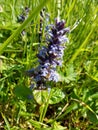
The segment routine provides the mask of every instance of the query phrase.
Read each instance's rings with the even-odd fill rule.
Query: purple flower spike
[[[55,23],[55,25],[51,25],[47,35],[46,38],[47,45],[42,47],[42,48],[39,52],[37,56],[38,58],[39,63],[38,67],[35,68],[28,71],[28,73],[30,72],[29,76],[30,75],[32,78],[34,82],[35,80],[36,86],[36,87],[40,88],[41,86],[45,86],[46,82],[49,81],[58,82],[59,80],[59,75],[56,70],[57,65],[58,66],[62,66],[63,61],[64,49],[66,48],[65,44],[68,40],[68,39],[65,34],[68,32],[69,32],[69,28],[64,28],[65,22],[64,20],[58,21],[56,18]]]

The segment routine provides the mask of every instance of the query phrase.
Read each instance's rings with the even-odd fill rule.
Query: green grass
[[[98,4],[97,0],[41,0],[10,0],[0,0],[0,130],[38,130],[98,130]],[[69,44],[67,42],[64,57],[64,62],[62,67],[57,69],[61,76],[60,82],[56,83],[50,83],[52,89],[51,90],[50,95],[47,90],[36,90],[30,91],[29,87],[30,85],[31,79],[27,76],[25,72],[31,68],[35,67],[38,63],[36,55],[38,53],[39,47],[45,44],[45,26],[49,24],[54,23],[54,19],[59,15],[61,19],[66,19],[66,27],[70,27],[70,33],[67,35],[69,39]],[[45,17],[43,21],[42,38],[40,44],[39,41],[40,19],[40,11],[44,8],[46,8],[46,13],[48,13],[50,17],[48,24]],[[30,12],[28,18],[22,23],[17,22],[17,17],[21,14],[26,6],[30,8]],[[33,99],[28,99],[28,95],[33,95]],[[25,31],[25,35],[21,35],[23,31]]]

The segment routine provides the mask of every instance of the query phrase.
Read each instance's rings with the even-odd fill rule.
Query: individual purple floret
[[[69,28],[64,28],[65,22],[64,20],[58,21],[56,18],[55,23],[55,25],[51,25],[51,28],[50,28],[46,37],[47,37],[46,41],[47,43],[45,47],[44,45],[37,55],[39,63],[39,65],[35,68],[32,69],[28,71],[29,76],[32,77],[32,80],[35,81],[37,89],[38,88],[41,86],[45,86],[46,82],[49,81],[58,82],[59,80],[59,74],[57,72],[57,66],[62,66],[63,61],[64,49],[66,48],[65,44],[68,40],[68,39],[65,34],[68,32],[69,32]]]

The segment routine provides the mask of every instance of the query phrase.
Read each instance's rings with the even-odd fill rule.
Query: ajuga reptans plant
[[[59,75],[57,71],[57,66],[62,66],[64,50],[66,47],[65,43],[69,40],[68,39],[65,34],[69,31],[69,28],[64,28],[65,22],[64,20],[59,21],[58,19],[55,19],[55,24],[50,26],[50,29],[48,31],[48,35],[46,35],[46,45],[42,47],[37,55],[39,63],[39,65],[35,68],[33,68],[30,70],[28,72],[29,75],[36,84],[36,88],[40,88],[40,87],[44,88],[44,87],[46,88],[47,87],[46,83],[50,81],[57,82],[59,81]]]

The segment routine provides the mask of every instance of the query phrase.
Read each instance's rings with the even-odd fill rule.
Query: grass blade
[[[7,119],[2,112],[1,114],[5,122],[7,129],[10,130],[10,125]]]
[[[4,43],[0,45],[0,53],[1,55],[4,51],[4,50],[7,46],[7,45],[11,43],[13,39],[17,37],[20,33],[30,22],[37,14],[38,16],[38,14],[40,11],[45,5],[48,1],[49,0],[45,1],[43,0],[38,7],[34,9],[31,13],[31,14],[23,23],[20,27],[16,29],[16,30]]]

